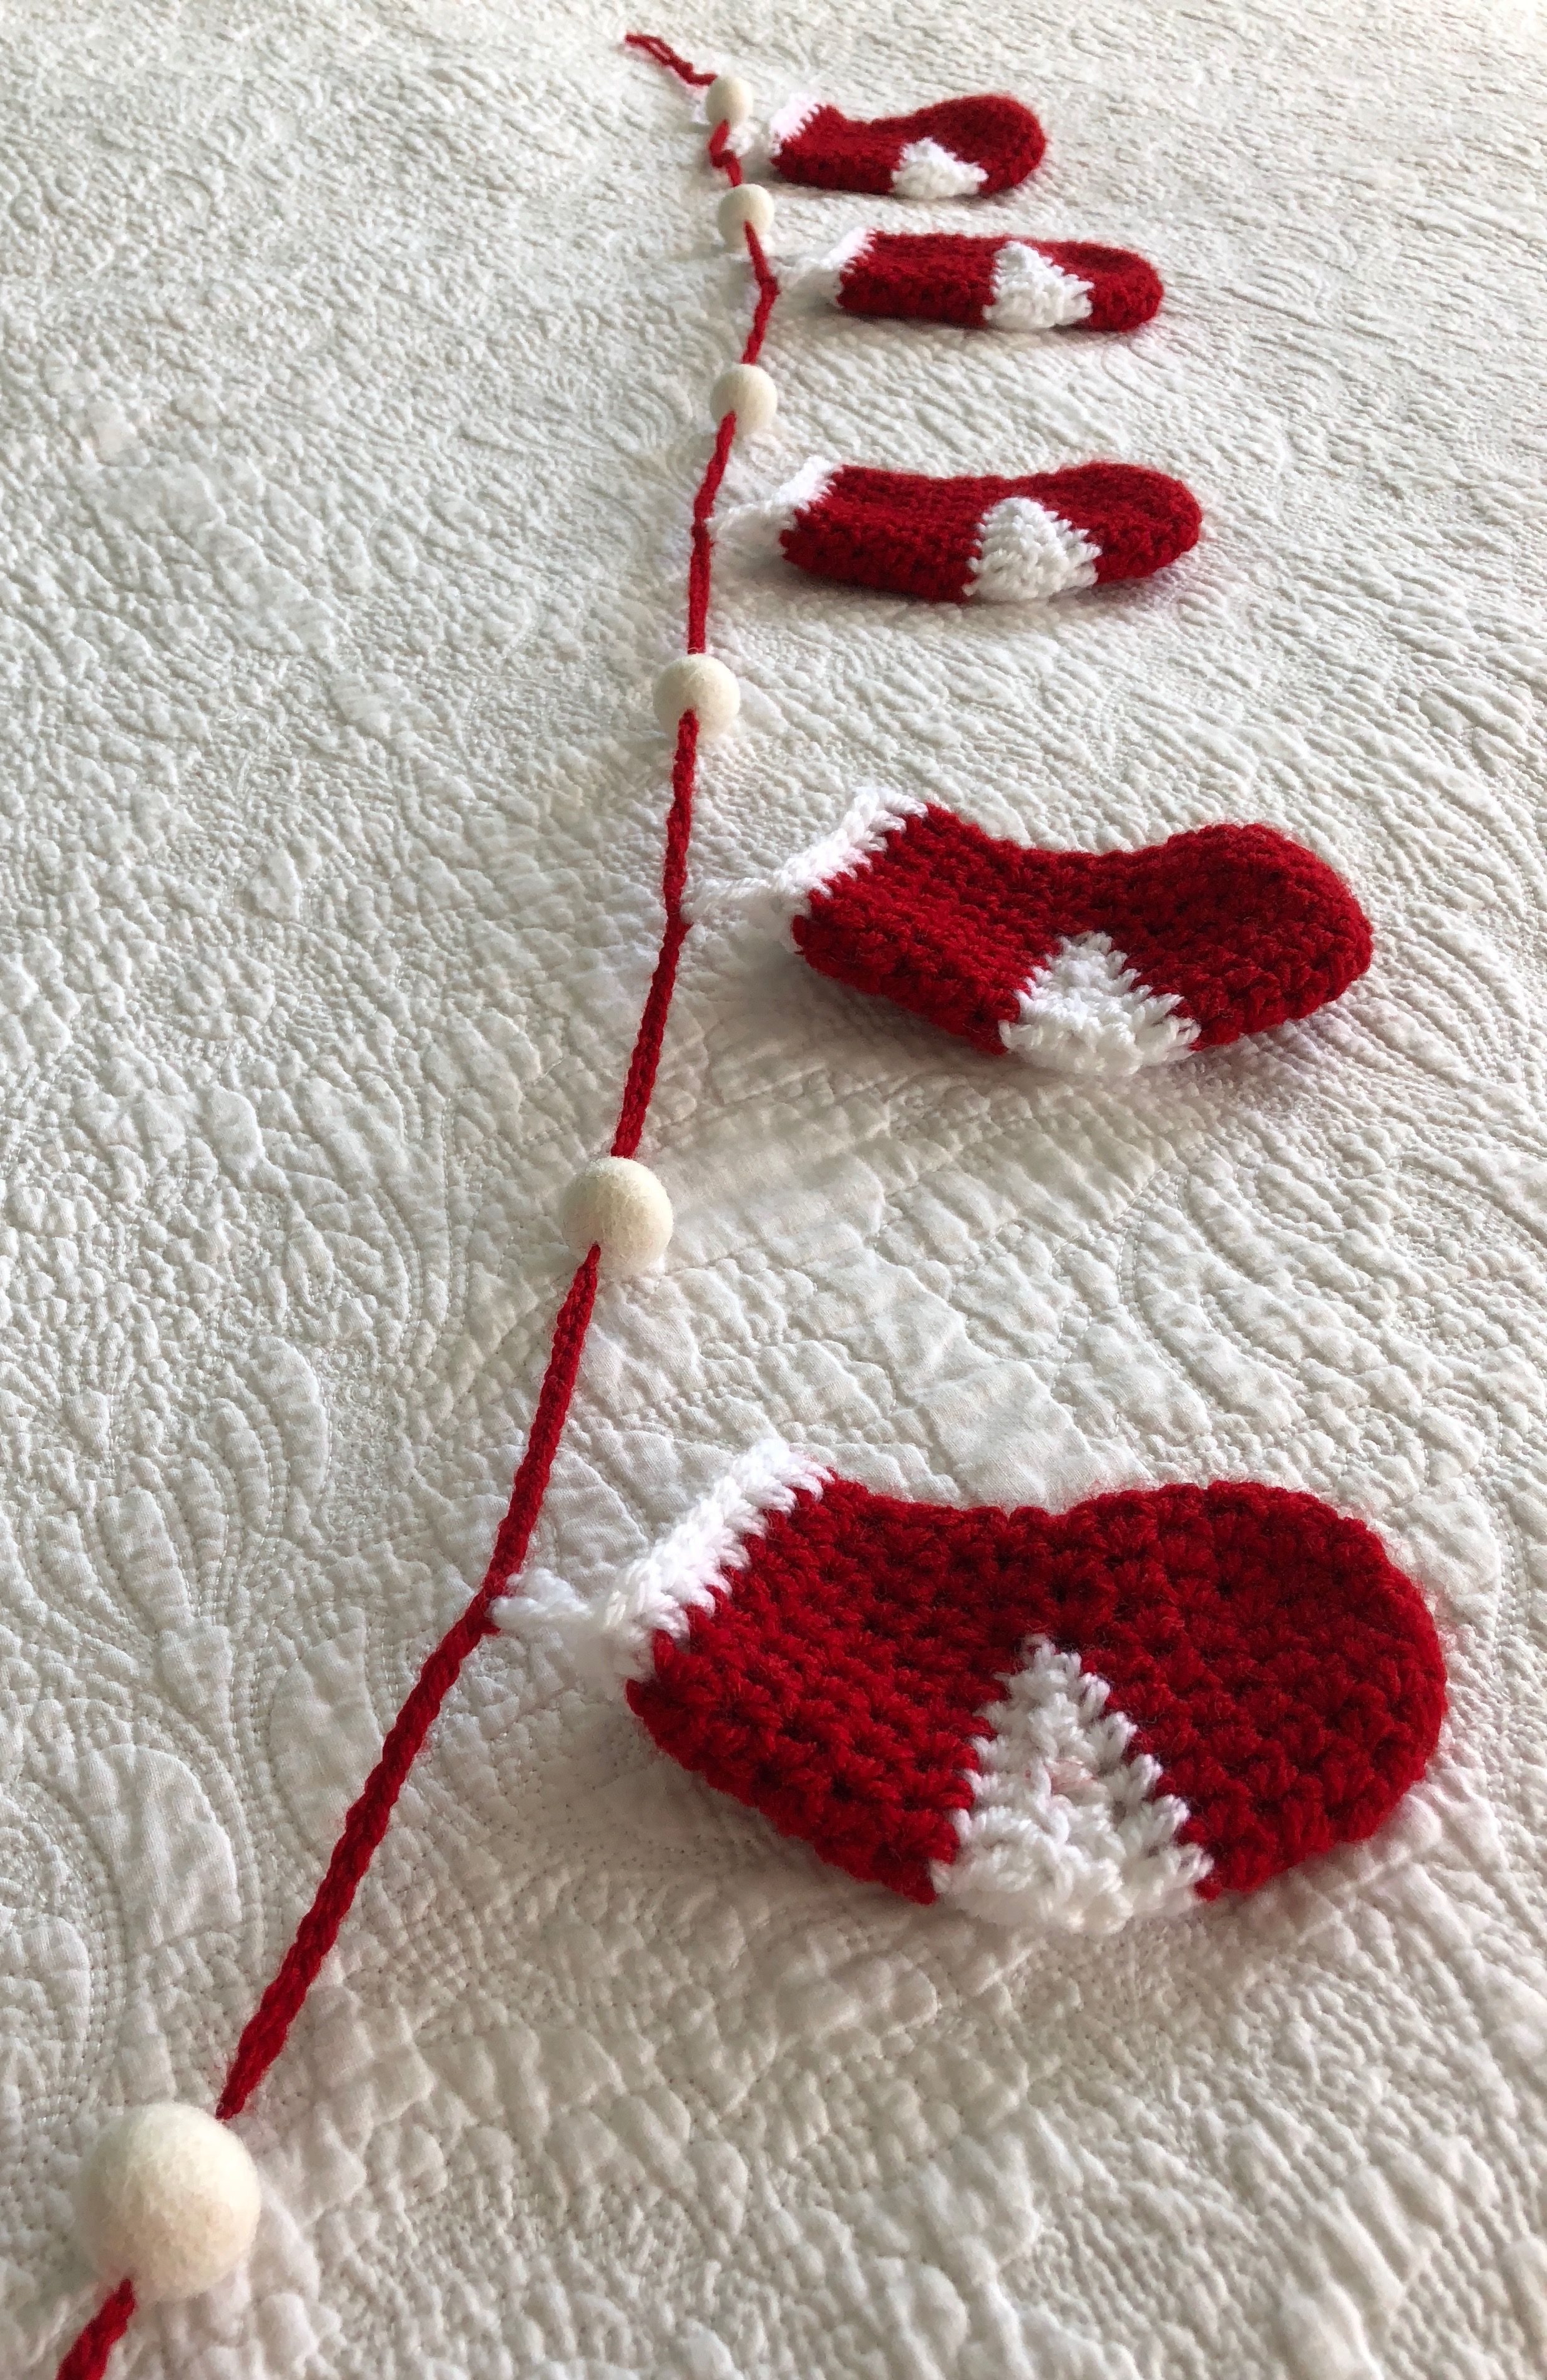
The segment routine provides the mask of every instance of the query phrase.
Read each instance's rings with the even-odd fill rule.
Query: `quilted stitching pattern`
[[[271,2195],[248,2279],[137,2327],[134,2380],[1448,2380],[1458,2340],[1488,2380],[1537,2380],[1546,2298],[1543,1012],[1546,881],[1530,824],[1538,502],[1512,428],[1538,398],[1517,251],[1541,225],[1540,45],[1510,11],[1032,6],[952,13],[950,77],[1030,95],[1053,135],[1039,179],[974,229],[1034,221],[1144,249],[1168,304],[1132,345],[1037,343],[821,317],[773,347],[791,458],[860,452],[922,472],[1053,468],[1074,455],[1162,455],[1206,501],[1212,523],[1179,572],[1032,615],[928,611],[725,568],[718,631],[748,700],[747,735],[715,757],[695,867],[705,880],[768,873],[877,780],[940,799],[994,835],[1136,849],[1224,816],[1254,815],[1326,853],[1382,929],[1370,974],[1299,1027],[1117,1089],[1034,1079],[696,930],[643,1154],[677,1213],[669,1275],[647,1293],[604,1295],[532,1584],[588,1604],[764,1429],[822,1436],[847,1474],[925,1500],[1067,1504],[1100,1488],[1198,1476],[1271,1477],[1366,1516],[1439,1614],[1454,1691],[1431,1776],[1370,1843],[1198,1924],[1039,1952],[863,1894],[660,1758],[534,1607],[482,1648],[412,1788],[251,2136]],[[604,1140],[661,923],[654,891],[669,751],[647,689],[678,622],[705,394],[732,347],[745,268],[710,262],[713,189],[676,94],[596,4],[13,0],[0,28],[0,2370],[45,2374],[80,2302],[67,2187],[104,2108],[165,2091],[201,2096],[301,1908],[384,1726],[485,1560],[566,1276],[553,1217],[576,1161]],[[786,0],[754,55],[730,16],[700,23],[761,102],[821,84],[854,116],[935,97],[939,11]],[[780,237],[802,252],[883,203],[784,187]]]

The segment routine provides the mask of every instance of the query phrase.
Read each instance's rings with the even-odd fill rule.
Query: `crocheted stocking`
[[[1163,287],[1152,266],[1136,253],[1090,244],[944,233],[897,234],[862,229],[819,259],[789,261],[775,267],[783,288],[797,298],[830,304],[853,314],[1017,331],[1073,326],[1107,332],[1129,330],[1149,320],[1163,302]]]
[[[863,991],[881,994],[983,1050],[1072,1075],[1121,1076],[1305,1016],[1339,995],[1370,963],[1370,928],[1353,895],[1324,861],[1266,825],[1211,825],[1137,851],[1096,854],[1042,850],[995,839],[945,809],[904,794],[865,791],[833,834],[783,867],[769,888],[732,888],[727,907],[771,905],[804,958],[820,972]]]
[[[750,551],[782,554],[802,570],[830,579],[934,601],[1016,601],[1041,599],[1109,581],[1147,577],[1169,565],[1198,542],[1200,509],[1183,483],[1151,469],[1100,462],[1016,479],[987,477],[949,479],[811,461],[770,500],[729,512],[719,534]]]
[[[1260,1886],[1303,1860],[1370,1835],[1427,1765],[1445,1707],[1443,1658],[1423,1601],[1368,1529],[1308,1496],[1258,1485],[1183,1486],[1101,1496],[1056,1517],[1035,1508],[953,1510],[877,1495],[775,1445],[737,1461],[711,1498],[626,1576],[603,1621],[632,1706],[660,1748],[856,1877],[1001,1921],[1092,1933]]]
[[[807,96],[793,100],[769,123],[767,146],[770,163],[786,180],[831,189],[883,194],[920,200],[991,194],[1017,186],[1037,167],[1046,145],[1039,121],[1020,102],[1004,95],[981,95],[935,103],[906,115],[852,122],[834,107]]]

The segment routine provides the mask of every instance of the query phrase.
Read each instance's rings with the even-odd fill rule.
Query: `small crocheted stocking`
[[[1037,118],[1018,100],[1002,95],[980,95],[935,103],[903,116],[851,122],[836,108],[809,96],[793,99],[768,125],[768,161],[786,181],[836,190],[885,194],[920,200],[993,194],[1017,186],[1035,169],[1045,150],[1045,138]]]
[[[1102,1496],[1066,1512],[946,1509],[875,1494],[775,1445],[740,1458],[707,1501],[625,1577],[603,1621],[632,1707],[661,1749],[854,1876],[1007,1923],[1095,1933],[1261,1885],[1303,1860],[1370,1835],[1426,1767],[1445,1709],[1443,1660],[1423,1601],[1368,1529],[1306,1495],[1258,1485],[1181,1486]]]
[[[768,887],[731,887],[725,908],[772,911],[810,965],[844,984],[885,997],[985,1050],[1071,1075],[1122,1076],[1303,1017],[1339,995],[1370,965],[1371,929],[1351,892],[1322,859],[1266,825],[1211,825],[1138,851],[1094,854],[1037,849],[993,838],[942,807],[905,795],[871,789],[859,795],[834,833],[786,864]],[[721,905],[711,895],[701,912],[712,918]]]
[[[812,461],[770,500],[730,511],[718,533],[749,552],[780,553],[802,570],[829,579],[937,601],[1019,601],[1043,599],[1102,583],[1147,577],[1171,564],[1197,542],[1202,517],[1197,502],[1181,481],[1139,467],[1099,462],[1017,479],[988,477],[949,479]]]
[[[1151,265],[1133,252],[1085,243],[944,233],[898,234],[865,229],[852,235],[820,259],[786,261],[775,267],[783,289],[800,300],[829,304],[852,314],[1015,331],[1070,327],[1109,332],[1130,330],[1151,318],[1163,301],[1163,286]]]

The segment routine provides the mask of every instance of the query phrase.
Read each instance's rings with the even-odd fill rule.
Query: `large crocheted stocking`
[[[1066,1512],[946,1509],[875,1494],[775,1445],[736,1463],[713,1496],[624,1578],[604,1620],[632,1707],[660,1748],[853,1876],[1005,1922],[1094,1932],[1256,1888],[1300,1862],[1371,1834],[1426,1766],[1445,1708],[1443,1658],[1424,1603],[1368,1528],[1306,1495],[1248,1483],[1175,1487],[1102,1496]]]

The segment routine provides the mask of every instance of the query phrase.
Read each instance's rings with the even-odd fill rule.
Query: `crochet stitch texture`
[[[995,307],[1003,308],[1007,250],[1011,266],[1024,255],[1054,267],[1084,310],[1054,317],[1069,327],[1103,332],[1130,331],[1151,319],[1163,302],[1163,286],[1152,266],[1134,252],[1079,241],[1034,241],[944,232],[923,233],[875,232],[833,269],[835,286],[832,303],[853,315],[935,322],[973,329],[995,321]]]
[[[883,194],[898,189],[897,176],[909,152],[923,147],[979,171],[956,188],[984,196],[1015,187],[1036,168],[1045,151],[1045,137],[1036,117],[1022,103],[1007,95],[983,94],[933,103],[904,115],[860,121],[848,119],[835,106],[796,103],[789,113],[787,128],[777,119],[770,128],[772,163],[784,179],[829,189]],[[905,184],[899,195],[944,195],[944,189],[907,189]]]
[[[1100,935],[1139,991],[1164,1005],[1187,1031],[1185,1046],[1206,1050],[1306,1015],[1337,996],[1370,965],[1371,929],[1353,895],[1323,860],[1263,824],[1208,826],[1132,853],[1047,852],[996,839],[937,805],[908,814],[847,868],[808,894],[790,929],[797,947],[816,970],[863,991],[881,994],[994,1055],[1012,1048],[1029,990],[1064,945]]]
[[[1309,1496],[1252,1483],[1171,1487],[1097,1497],[1057,1517],[1036,1508],[951,1510],[874,1494],[852,1481],[832,1480],[780,1499],[684,1615],[684,1630],[656,1629],[650,1673],[628,1683],[628,1702],[661,1749],[854,1876],[929,1903],[947,1881],[988,1756],[1003,1691],[1034,1640],[1075,1656],[1126,1722],[1145,1790],[1183,1806],[1175,1840],[1200,1854],[1189,1875],[1198,1897],[1253,1889],[1300,1861],[1371,1834],[1426,1766],[1444,1711],[1444,1665],[1424,1603],[1368,1529]]]
[[[1178,480],[1139,467],[1092,462],[1051,472],[1008,478],[994,476],[947,478],[850,466],[836,471],[778,534],[778,548],[795,566],[819,577],[929,601],[962,602],[989,589],[975,586],[988,517],[999,507],[1018,498],[1081,541],[1079,573],[1065,577],[1064,584],[1093,584],[1147,577],[1171,564],[1198,542],[1202,515],[1194,496]]]

